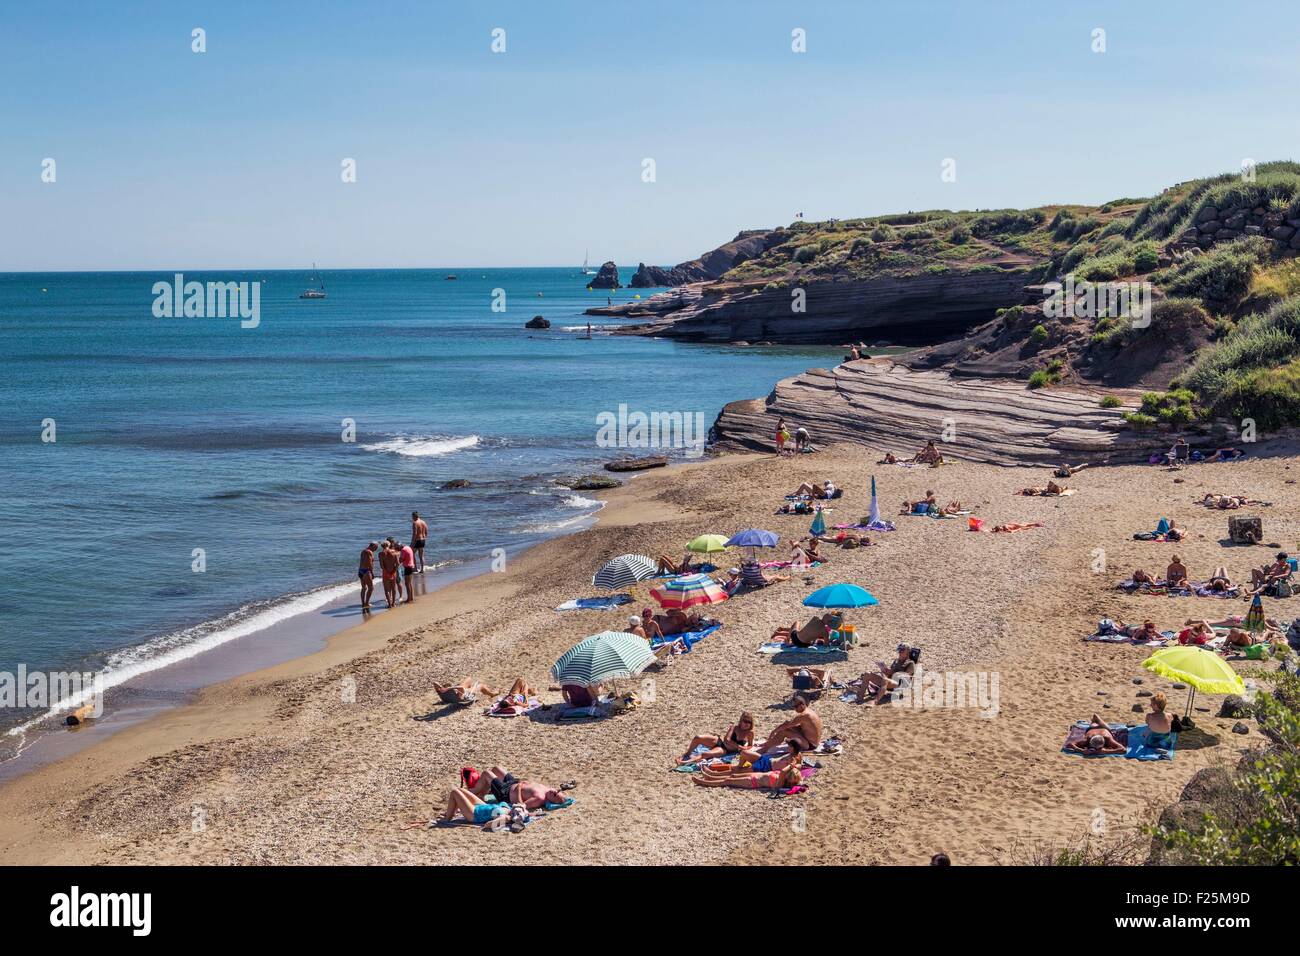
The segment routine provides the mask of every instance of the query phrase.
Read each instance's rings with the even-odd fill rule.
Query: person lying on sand
[[[838,618],[827,612],[819,617],[813,617],[801,628],[796,622],[788,627],[778,628],[772,634],[770,640],[779,641],[798,647],[808,647],[827,644],[832,629],[838,625]]]
[[[531,810],[539,809],[546,803],[561,803],[564,799],[558,790],[573,786],[569,783],[557,788],[534,781],[520,779],[503,767],[495,766],[480,773],[472,767],[461,768],[461,787],[480,799],[490,794],[500,803],[507,804],[521,803]]]
[[[797,691],[822,691],[827,689],[831,683],[828,669],[800,667],[786,667],[787,675],[792,679],[792,690]]]
[[[1233,448],[1220,448],[1204,459],[1208,462],[1217,462],[1232,461],[1245,455],[1245,453],[1239,449]]]
[[[1174,555],[1166,570],[1165,581],[1167,586],[1173,588],[1188,588],[1188,572],[1178,555]]]
[[[861,675],[856,693],[856,699],[858,703],[864,702],[868,695],[874,695],[874,699],[877,704],[882,703],[886,695],[900,686],[902,682],[901,675],[906,675],[910,678],[915,673],[915,664],[911,657],[912,648],[907,643],[899,643],[895,660],[887,665],[882,662],[877,662],[877,670],[873,672],[866,672]]]
[[[1207,583],[1207,587],[1214,592],[1223,592],[1232,590],[1236,586],[1231,580],[1224,566],[1219,566],[1215,571]]]
[[[1214,629],[1208,622],[1203,620],[1195,622],[1178,633],[1177,638],[1179,644],[1188,645],[1202,645],[1207,643],[1216,636]]]
[[[1155,579],[1147,572],[1144,569],[1138,568],[1132,572],[1131,581],[1136,584],[1156,584]]]
[[[884,458],[879,461],[878,464],[897,464],[898,460],[892,452],[887,452]]]
[[[689,615],[680,609],[670,609],[666,613],[656,616],[654,620],[659,627],[661,638],[694,631],[700,629],[705,623],[703,616],[697,612],[693,612]]]
[[[467,821],[479,826],[484,830],[491,830],[495,818],[510,815],[512,811],[511,805],[506,803],[489,803],[471,791],[463,788],[454,788],[449,794],[447,805],[439,819],[439,823],[446,824],[452,823],[458,814]]]
[[[1088,754],[1125,752],[1127,748],[1115,738],[1104,721],[1095,714],[1091,717],[1090,726],[1081,740],[1070,743],[1069,748],[1078,752]]]
[[[435,691],[442,702],[455,705],[460,705],[472,703],[482,694],[495,697],[498,692],[471,678],[467,677],[456,685],[442,685],[435,681],[434,686]]]
[[[922,463],[935,465],[942,464],[943,460],[943,456],[938,450],[933,441],[928,441],[924,448],[919,451],[911,460],[915,463]]]
[[[692,555],[688,552],[679,563],[675,563],[665,555],[659,555],[657,559],[657,573],[681,575],[689,574],[695,572],[695,566],[692,559]]]
[[[1284,552],[1278,552],[1272,564],[1251,570],[1251,595],[1257,594],[1271,587],[1276,581],[1286,579],[1291,573],[1288,554]]]
[[[792,495],[798,497],[807,496],[813,499],[829,499],[833,497],[835,490],[835,484],[827,478],[822,484],[806,482],[802,482]]]
[[[692,776],[692,783],[697,786],[708,787],[730,787],[744,789],[789,789],[802,783],[801,763],[802,759],[801,752],[792,746],[790,758],[783,757],[778,760],[762,756],[747,770],[735,771],[729,768],[717,772],[707,765],[701,768],[701,772]],[[775,769],[782,764],[781,769]]]
[[[1225,640],[1225,646],[1240,647],[1249,647],[1253,645],[1266,642],[1266,639],[1244,630],[1234,628],[1230,630]]]
[[[1030,487],[1025,487],[1020,490],[1019,494],[1026,496],[1058,496],[1069,490],[1068,486],[1059,484],[1052,480],[1050,480],[1044,488]]]
[[[821,742],[823,729],[821,718],[812,710],[805,697],[797,696],[793,700],[795,716],[777,726],[758,749],[760,755],[768,753],[780,744],[787,743],[804,751],[814,751]]]
[[[951,501],[946,505],[939,509],[940,516],[949,517],[958,515],[964,512],[964,507],[960,501]]]
[[[905,500],[902,504],[900,514],[925,513],[937,506],[937,500],[933,490],[927,490],[925,497],[914,502]],[[925,506],[924,511],[920,510],[923,505]]]
[[[1031,523],[1008,523],[995,526],[992,530],[994,532],[1015,532],[1028,529],[1036,528],[1040,528],[1044,526],[1041,522],[1033,522]]]
[[[1119,624],[1120,632],[1126,634],[1134,641],[1145,642],[1163,638],[1162,634],[1152,620],[1146,620],[1140,625],[1135,628],[1129,625]]]
[[[753,747],[755,730],[753,716],[748,712],[742,712],[737,722],[727,729],[724,734],[700,734],[693,737],[684,754],[677,762],[679,766],[738,753],[745,749]],[[701,754],[693,755],[695,750],[702,746],[709,748]]]
[[[1199,502],[1207,507],[1222,510],[1237,510],[1250,504],[1259,504],[1263,503],[1244,495],[1228,495],[1212,493],[1207,493]]]
[[[1063,463],[1058,466],[1053,473],[1053,477],[1060,478],[1067,478],[1071,477],[1077,472],[1089,467],[1090,463],[1085,462],[1077,466],[1071,466],[1067,463]]]

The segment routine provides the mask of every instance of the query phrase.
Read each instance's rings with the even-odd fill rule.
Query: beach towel
[[[711,622],[706,626],[697,630],[670,635],[666,635],[663,640],[652,641],[651,646],[655,648],[681,640],[686,646],[687,653],[699,641],[720,629],[723,625],[717,622]]]
[[[583,610],[607,610],[633,602],[632,596],[628,594],[619,594],[617,595],[573,599],[555,608],[559,612]]]
[[[1167,735],[1168,741],[1168,747],[1155,747],[1150,744],[1150,729],[1145,726],[1139,725],[1131,728],[1128,733],[1128,748],[1125,757],[1144,761],[1165,760],[1172,760],[1176,746],[1178,734],[1172,732]]]
[[[759,646],[758,652],[767,655],[776,655],[784,652],[818,654],[843,653],[843,647],[828,645],[817,645],[810,647],[778,642],[765,642]]]
[[[1085,737],[1087,729],[1091,726],[1089,721],[1081,720],[1072,726],[1066,739],[1062,746],[1061,751],[1068,755],[1092,758],[1103,757],[1127,757],[1127,751],[1100,753],[1084,753],[1070,749],[1070,744],[1082,741]],[[1107,724],[1116,740],[1127,748],[1129,740],[1129,730],[1126,724]]]
[[[707,574],[712,573],[718,570],[716,566],[710,563],[695,564],[691,574],[698,573]],[[673,578],[683,576],[674,572],[668,572],[660,574],[656,574],[644,580],[651,580],[665,578]]]

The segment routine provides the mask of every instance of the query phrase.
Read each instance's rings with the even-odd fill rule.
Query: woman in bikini
[[[729,728],[724,735],[704,734],[694,736],[685,753],[678,761],[678,766],[699,761],[705,761],[737,753],[746,748],[752,747],[754,742],[754,722],[750,713],[743,712],[736,723]],[[693,755],[694,750],[702,746],[709,748],[701,754]]]
[[[702,765],[700,773],[693,776],[692,780],[695,785],[709,787],[731,787],[745,789],[790,789],[802,782],[802,754],[797,744],[791,743],[789,753],[777,759],[763,754],[758,756],[748,768],[733,768],[715,769],[708,764]]]
[[[1168,749],[1173,743],[1173,722],[1166,712],[1167,698],[1163,692],[1156,692],[1150,700],[1150,711],[1145,718],[1148,730],[1147,743],[1149,747],[1160,749]]]

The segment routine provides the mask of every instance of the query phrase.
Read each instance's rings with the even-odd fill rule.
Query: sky
[[[335,2],[27,2],[4,0],[0,21],[0,271],[261,268],[337,268],[577,265],[583,260],[669,265],[692,258],[745,230],[816,219],[938,208],[1000,208],[1150,195],[1178,181],[1240,168],[1242,161],[1300,158],[1296,65],[1300,58],[1300,3],[1278,2],[926,2],[711,0],[633,2]],[[205,30],[206,52],[192,51],[194,29]],[[345,159],[355,160],[356,182],[342,181]],[[940,176],[946,159],[955,160],[955,182]],[[806,52],[792,50],[794,30],[803,30]],[[505,52],[492,51],[496,29],[504,30]],[[54,159],[54,182],[42,181],[46,159]]]

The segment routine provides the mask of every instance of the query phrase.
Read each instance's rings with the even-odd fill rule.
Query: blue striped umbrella
[[[637,676],[655,659],[648,640],[629,633],[608,631],[587,637],[562,655],[551,669],[551,674],[560,684],[572,684],[590,688],[613,680]]]

